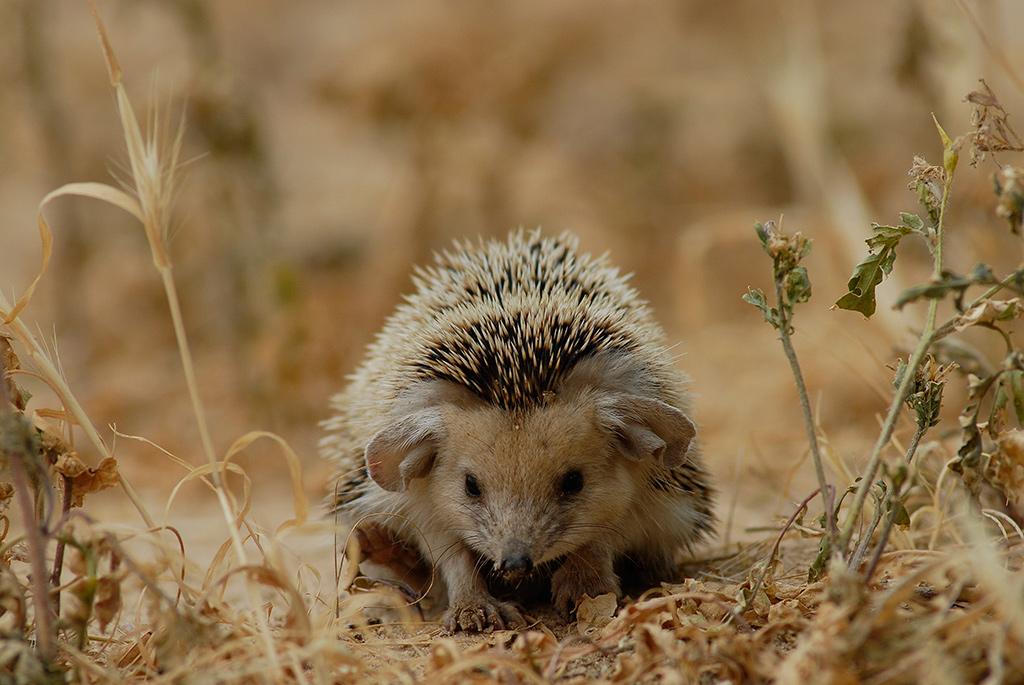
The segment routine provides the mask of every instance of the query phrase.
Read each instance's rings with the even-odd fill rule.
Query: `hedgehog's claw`
[[[503,630],[508,629],[513,629],[525,626],[526,622],[519,608],[512,603],[499,601],[491,597],[480,597],[471,601],[461,602],[453,602],[443,616],[442,623],[447,633],[453,633],[458,631],[475,632],[483,632],[495,629]]]

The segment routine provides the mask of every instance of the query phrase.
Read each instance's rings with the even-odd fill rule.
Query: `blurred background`
[[[815,240],[808,263],[815,296],[797,310],[797,344],[821,429],[853,472],[866,459],[890,393],[891,365],[922,320],[920,309],[892,312],[886,302],[931,273],[927,250],[906,240],[875,318],[830,309],[865,250],[871,222],[899,223],[899,211],[920,211],[906,175],[915,154],[942,163],[933,113],[952,136],[967,131],[972,110],[963,100],[983,76],[1012,115],[1024,112],[1024,97],[1010,70],[1024,71],[1024,6],[1016,0],[865,0],[855,3],[797,0],[563,0],[443,0],[352,2],[333,0],[97,0],[137,112],[156,111],[173,130],[184,111],[186,164],[170,253],[218,451],[250,429],[273,429],[300,453],[307,490],[315,500],[329,488],[331,468],[317,457],[318,423],[329,415],[328,403],[409,284],[409,270],[455,240],[503,236],[514,226],[578,233],[584,252],[608,253],[653,305],[692,380],[705,453],[722,489],[723,517],[737,503],[728,537],[770,522],[815,487],[796,392],[776,334],[741,297],[750,286],[770,290],[770,264],[754,236],[753,222],[772,219]],[[124,474],[145,494],[165,493],[185,473],[152,446],[115,437],[109,427],[148,439],[196,465],[203,461],[163,292],[142,231],[129,217],[91,200],[60,199],[46,209],[55,237],[54,261],[24,318],[56,347],[70,386],[114,449]],[[96,30],[85,1],[5,0],[0,9],[0,288],[20,295],[39,269],[36,210],[43,195],[64,183],[122,178],[126,154]],[[1020,245],[991,213],[991,159],[974,170],[962,161],[954,192],[948,266],[963,273],[980,260],[1005,270],[1020,262]],[[274,449],[256,445],[243,457],[264,506],[277,502],[285,470]],[[53,401],[32,385],[38,406]]]

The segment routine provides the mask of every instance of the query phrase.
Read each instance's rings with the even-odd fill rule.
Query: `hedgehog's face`
[[[530,571],[532,567],[562,556],[599,537],[619,534],[617,526],[634,497],[635,465],[622,458],[598,424],[594,406],[579,402],[555,403],[525,412],[509,412],[493,407],[452,411],[446,418],[446,437],[439,445],[427,488],[440,517],[476,552],[493,563],[496,570],[512,575]]]
[[[416,490],[423,493],[435,518],[500,571],[515,576],[602,538],[622,547],[620,524],[633,503],[638,488],[649,487],[651,472],[658,464],[670,467],[680,464],[694,434],[693,425],[679,410],[657,400],[634,394],[598,389],[588,385],[570,386],[529,410],[511,412],[485,403],[455,384],[431,380],[405,398],[393,423],[376,435],[367,448],[368,473],[385,489],[403,492],[412,479],[426,479]]]

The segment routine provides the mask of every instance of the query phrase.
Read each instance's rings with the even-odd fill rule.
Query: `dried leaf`
[[[12,500],[14,493],[14,488],[12,484],[8,482],[0,482],[0,513],[6,510],[9,506]]]
[[[1024,142],[1008,122],[1008,114],[985,80],[980,80],[982,88],[969,94],[966,100],[975,106],[971,118],[973,129],[966,137],[972,144],[971,154],[973,166],[984,159],[986,152],[1019,151],[1024,150]]]
[[[50,670],[28,640],[4,639],[0,641],[0,673],[11,678],[4,682],[23,683],[40,683],[53,682],[52,678],[46,677]]]
[[[990,324],[996,321],[1003,321],[1019,317],[1024,310],[1018,297],[1007,300],[993,300],[985,299],[954,320],[953,325],[956,331],[961,332],[972,326]]]
[[[87,471],[89,467],[81,460],[77,453],[73,452],[68,452],[60,456],[54,466],[54,470],[58,473],[72,479],[76,478]]]
[[[45,463],[53,468],[64,456],[74,455],[74,459],[78,460],[77,455],[52,424],[39,420],[37,415],[37,419],[34,423],[40,435],[42,456]],[[78,468],[72,465],[67,465],[71,468]]]
[[[924,159],[920,157],[915,157],[912,167],[908,173],[912,178],[909,188],[917,192],[919,202],[926,210],[932,225],[938,225],[944,185],[946,178],[945,171],[940,167],[931,165]],[[934,243],[934,234],[929,233],[930,245]]]
[[[1018,430],[1012,430],[1000,436],[996,442],[997,449],[995,453],[989,456],[987,465],[984,471],[986,479],[1003,494],[1008,502],[1018,505],[1024,498],[1024,431]]]
[[[767,619],[769,624],[779,622],[792,622],[797,620],[801,620],[812,613],[796,599],[787,599],[774,604],[769,608]]]
[[[19,412],[24,412],[28,398],[27,393],[23,392],[14,382],[11,373],[21,368],[20,363],[7,337],[0,334],[0,382],[4,383],[6,390],[5,394]]]
[[[577,608],[577,628],[581,635],[590,635],[595,633],[605,626],[610,623],[618,607],[617,599],[613,593],[606,593],[594,598],[584,595]]]
[[[103,459],[95,469],[84,464],[76,453],[73,452],[61,455],[54,467],[55,471],[71,479],[72,497],[71,507],[81,507],[85,496],[118,485],[119,481],[116,459],[110,457]]]
[[[512,652],[527,661],[534,661],[538,660],[545,661],[549,659],[551,655],[555,653],[559,646],[558,641],[549,633],[539,630],[532,630],[518,634],[513,641],[511,647]]]
[[[651,623],[645,623],[638,626],[634,634],[637,649],[641,656],[651,659],[659,659],[676,657],[679,652],[679,644],[676,640],[673,632]]]
[[[430,650],[430,661],[432,666],[439,670],[444,668],[458,661],[461,657],[461,652],[456,642],[449,638],[446,638],[435,641]]]
[[[8,312],[0,311],[1,323],[5,325],[13,322],[27,305],[47,268],[51,257],[53,240],[52,235],[42,216],[42,206],[45,200],[40,205],[38,220],[38,226],[42,248],[42,261],[40,269],[33,281]]]

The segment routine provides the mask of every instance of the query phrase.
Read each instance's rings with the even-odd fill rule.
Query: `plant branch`
[[[875,445],[838,540],[837,551],[840,556],[846,556],[854,529],[863,509],[864,503],[880,467],[883,451],[891,438],[904,403],[914,383],[917,372],[935,338],[936,330],[935,324],[939,300],[933,298],[929,304],[925,327],[918,344],[908,363],[898,387]],[[950,153],[951,144],[947,144],[944,165],[946,171],[936,230],[933,254],[933,276],[936,280],[941,279],[943,266],[943,243],[944,221],[948,205],[950,188],[957,158]],[[943,132],[943,139],[948,140]]]
[[[790,334],[791,328],[790,319],[792,315],[788,308],[780,305],[780,330],[782,346],[790,364],[797,388],[809,442],[825,513],[827,534],[830,543],[834,543],[838,533],[835,515],[833,511],[833,491],[826,479],[807,391]],[[781,303],[783,295],[781,282],[776,278],[776,300]]]
[[[897,510],[895,507],[891,507],[869,565],[864,575],[865,582],[869,582],[884,552],[892,528],[895,522]],[[905,464],[909,467],[916,452],[921,439],[928,428],[927,424],[919,424],[905,457]],[[898,500],[902,496],[903,484],[910,481],[909,474],[908,477],[889,493],[883,501],[883,510],[886,505]],[[851,564],[854,569],[858,566],[865,547],[863,543],[858,549],[858,553]]]

